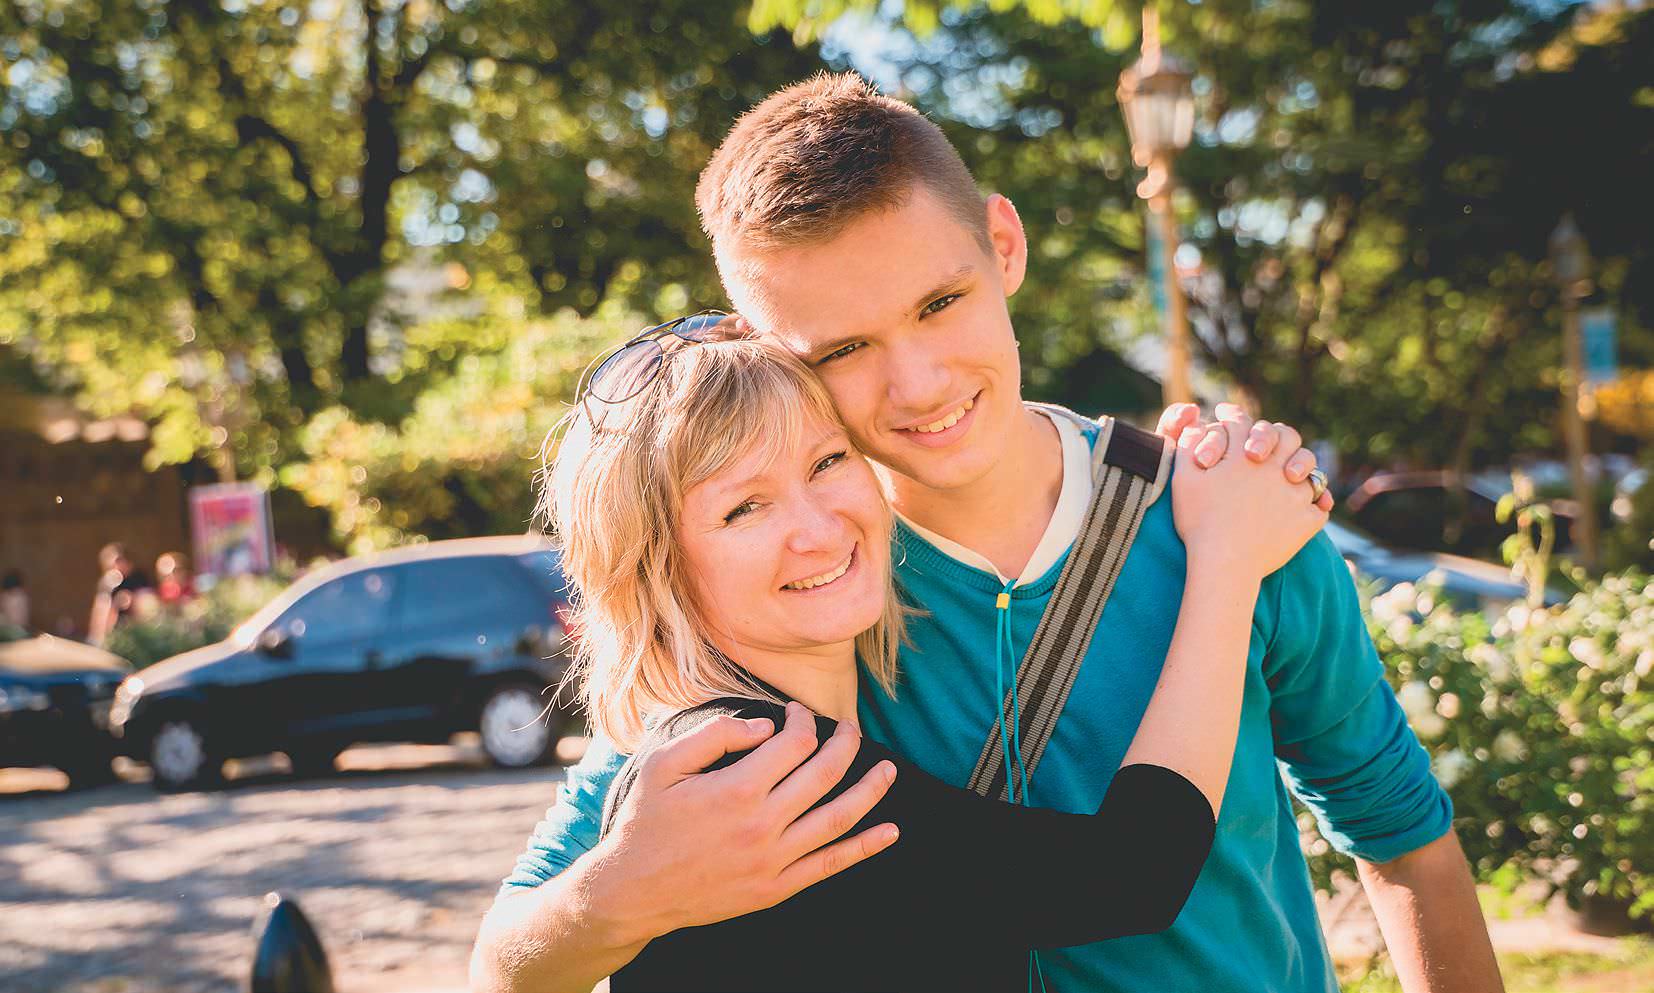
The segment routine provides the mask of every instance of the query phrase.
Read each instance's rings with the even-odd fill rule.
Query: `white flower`
[[[1601,670],[1603,659],[1602,647],[1592,639],[1583,637],[1576,637],[1571,639],[1568,646],[1570,654],[1586,666],[1594,670]]]
[[[1489,677],[1495,681],[1503,681],[1511,675],[1512,669],[1510,661],[1493,643],[1482,642],[1473,647],[1468,653],[1468,658],[1484,670]]]
[[[1455,748],[1437,755],[1432,763],[1432,770],[1439,784],[1445,789],[1450,789],[1463,779],[1464,775],[1474,764],[1473,760],[1460,749]]]
[[[1525,604],[1518,603],[1511,606],[1507,612],[1506,617],[1512,630],[1520,631],[1526,628],[1532,612]]]
[[[1522,738],[1513,731],[1507,729],[1500,732],[1495,738],[1492,744],[1493,754],[1503,762],[1517,762],[1525,759],[1528,754],[1528,749]]]
[[[1415,732],[1421,739],[1428,740],[1434,739],[1446,732],[1448,726],[1447,721],[1437,714],[1431,711],[1414,718],[1410,722]]]
[[[1654,647],[1642,651],[1637,658],[1635,672],[1641,678],[1647,678],[1654,669]]]
[[[1396,617],[1389,622],[1386,630],[1389,637],[1393,640],[1399,642],[1404,641],[1414,628],[1414,623],[1411,617],[1403,615]]]
[[[1396,694],[1399,703],[1410,722],[1416,723],[1419,718],[1425,715],[1433,715],[1436,701],[1434,693],[1426,683],[1418,681],[1412,681],[1403,685]]]
[[[1461,702],[1459,697],[1452,693],[1444,693],[1438,701],[1435,710],[1442,717],[1448,720],[1456,718],[1460,712]]]
[[[1413,584],[1404,582],[1396,585],[1385,592],[1373,598],[1371,602],[1371,612],[1374,619],[1382,624],[1387,624],[1412,611],[1417,596]]]

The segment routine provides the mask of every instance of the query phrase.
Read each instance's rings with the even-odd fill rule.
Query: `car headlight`
[[[42,711],[50,708],[51,700],[47,693],[19,684],[0,684],[0,713],[9,713],[27,711]]]
[[[145,688],[143,680],[135,676],[124,680],[116,690],[111,706],[109,721],[111,728],[123,726],[130,717],[132,710]]]

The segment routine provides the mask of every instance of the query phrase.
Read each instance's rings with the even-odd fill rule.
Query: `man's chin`
[[[971,447],[961,451],[903,452],[900,458],[875,458],[897,477],[895,481],[898,487],[913,486],[940,493],[965,489],[974,485],[987,476],[996,463],[990,454]]]

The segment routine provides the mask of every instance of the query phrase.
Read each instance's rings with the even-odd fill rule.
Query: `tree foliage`
[[[524,300],[530,313],[593,312],[608,297],[666,311],[719,296],[689,198],[695,173],[738,109],[820,64],[808,48],[745,32],[737,3],[666,0],[617,7],[555,0],[352,0],[310,5],[235,0],[23,0],[0,9],[0,135],[0,344],[15,343],[102,409],[139,409],[156,419],[157,458],[173,461],[229,445],[246,473],[291,458],[296,430],[339,403],[369,419],[393,422],[413,410],[421,389],[453,356],[410,365],[403,300],[387,288],[397,265],[429,256],[462,264],[461,282]]]
[[[1178,211],[1186,244],[1199,248],[1199,273],[1185,277],[1200,358],[1273,416],[1309,426],[1356,460],[1475,464],[1554,444],[1561,320],[1546,255],[1547,236],[1565,210],[1575,210],[1596,254],[1599,292],[1625,309],[1621,353],[1633,365],[1654,358],[1654,306],[1646,211],[1637,210],[1654,133],[1654,104],[1647,98],[1654,56],[1654,14],[1642,7],[1535,5],[1504,2],[1307,4],[1214,1],[1163,6],[1166,41],[1198,66],[1196,141],[1178,160]],[[1060,385],[1072,365],[1107,340],[1156,331],[1140,277],[1144,235],[1128,141],[1113,84],[1136,53],[1138,7],[1104,2],[1006,1],[907,10],[907,30],[893,22],[879,54],[886,75],[950,127],[979,178],[1017,203],[1032,237],[1030,289],[1017,310],[1032,383]],[[769,0],[765,15],[809,34],[822,28],[818,5]]]
[[[1114,81],[1137,54],[1139,7],[1107,0],[906,0],[653,0],[616,6],[559,0],[17,0],[0,13],[0,344],[101,413],[135,410],[151,418],[156,462],[217,454],[223,471],[286,482],[337,513],[349,541],[378,541],[518,519],[446,417],[529,414],[491,391],[551,399],[568,379],[512,379],[521,347],[541,370],[570,368],[625,324],[721,299],[690,200],[696,173],[736,115],[769,92],[826,64],[863,67],[940,120],[985,186],[1011,195],[1031,235],[1030,278],[1015,310],[1030,392],[1089,408],[1153,393],[1113,356],[1159,333],[1142,272],[1145,228]],[[1654,363],[1654,282],[1641,184],[1654,147],[1654,14],[1644,5],[1411,0],[1325,4],[1206,0],[1163,6],[1165,40],[1198,66],[1196,143],[1177,162],[1181,232],[1200,263],[1184,277],[1202,362],[1276,416],[1333,441],[1351,461],[1473,465],[1556,444],[1560,308],[1545,255],[1547,233],[1571,209],[1593,246],[1598,299],[1620,308],[1622,364]],[[1598,443],[1643,417],[1632,389],[1605,409]],[[422,469],[343,486],[363,465],[399,465],[405,456]],[[481,476],[437,484],[443,452]],[[359,509],[393,493],[404,522]],[[507,431],[496,456],[529,439]]]

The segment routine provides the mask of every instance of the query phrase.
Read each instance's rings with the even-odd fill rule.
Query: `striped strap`
[[[1002,702],[1006,723],[1018,709],[1024,721],[1019,735],[1024,767],[1031,776],[1044,751],[1094,635],[1102,613],[1147,508],[1158,498],[1166,483],[1175,448],[1156,435],[1105,416],[1093,453],[1094,493],[1080,531],[1018,670],[1014,686],[1023,692],[1019,707],[1012,690]],[[999,722],[994,721],[968,786],[981,795],[1012,801]],[[1081,417],[1063,408],[1046,406],[1045,410],[1084,423]]]

